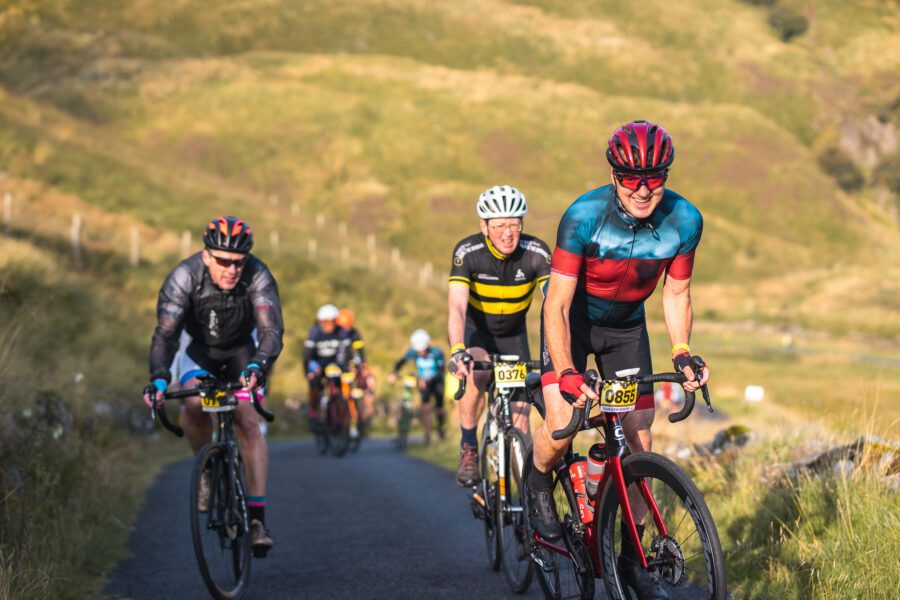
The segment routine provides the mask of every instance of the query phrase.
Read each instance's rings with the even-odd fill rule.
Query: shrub
[[[831,146],[822,151],[818,158],[819,164],[824,171],[833,178],[843,190],[850,192],[855,191],[861,188],[865,182],[864,177],[861,171],[845,152],[836,146]]]
[[[772,6],[776,4],[777,0],[740,0],[745,3],[756,6]]]
[[[787,42],[804,33],[809,28],[809,22],[807,18],[792,8],[780,5],[774,7],[769,16],[768,22],[778,33],[783,42]]]
[[[884,185],[897,196],[900,196],[900,152],[895,152],[894,154],[883,157],[875,169],[873,176],[875,182]]]

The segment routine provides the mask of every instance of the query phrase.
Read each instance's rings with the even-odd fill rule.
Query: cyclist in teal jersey
[[[431,399],[434,398],[435,414],[437,418],[439,435],[443,440],[443,434],[445,418],[444,407],[444,375],[445,359],[443,351],[439,348],[430,344],[431,339],[429,334],[424,329],[418,329],[410,336],[410,347],[407,351],[395,364],[387,380],[392,384],[396,382],[399,371],[407,361],[413,361],[416,367],[418,384],[420,390],[422,402],[422,423],[425,435],[425,443],[429,445],[431,434]]]
[[[529,518],[536,531],[545,539],[559,539],[561,532],[552,493],[552,468],[563,455],[572,439],[553,440],[550,433],[568,425],[574,406],[583,407],[588,397],[595,400],[599,398],[582,380],[589,356],[593,355],[603,378],[612,377],[618,370],[639,367],[642,374],[652,373],[643,303],[665,274],[662,299],[675,367],[689,377],[683,388],[693,392],[709,379],[709,368],[704,366],[698,382],[694,380],[689,345],[693,317],[690,286],[695,251],[702,233],[702,218],[698,210],[681,196],[664,188],[674,156],[672,140],[662,127],[646,121],[635,121],[618,128],[609,140],[606,156],[611,166],[611,184],[584,194],[571,205],[560,221],[542,315],[542,381],[547,420],[535,431],[533,461],[526,485],[529,503]],[[650,450],[654,410],[652,386],[639,387],[637,408],[622,420],[626,441],[633,452]],[[640,598],[666,598],[645,569],[630,569],[624,575]],[[629,538],[623,534],[621,555],[628,557],[635,554]]]

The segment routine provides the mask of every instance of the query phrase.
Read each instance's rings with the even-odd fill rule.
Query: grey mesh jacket
[[[199,252],[181,262],[166,278],[159,292],[157,308],[157,325],[152,338],[149,361],[151,379],[160,378],[170,381],[169,368],[177,351],[180,334],[183,328],[195,341],[203,344],[212,355],[228,355],[231,350],[253,343],[251,333],[256,327],[258,343],[253,360],[267,372],[282,350],[284,327],[277,285],[267,265],[251,254],[234,290],[224,291],[214,285]]]

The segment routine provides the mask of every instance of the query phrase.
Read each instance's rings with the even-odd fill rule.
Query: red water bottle
[[[576,457],[569,467],[569,471],[578,506],[579,516],[583,523],[587,524],[592,522],[593,518],[593,508],[590,503],[586,492],[587,464],[587,459],[583,457]]]
[[[597,490],[605,469],[606,455],[605,445],[602,443],[595,443],[590,449],[588,454],[587,465],[586,493],[592,505],[596,500]]]

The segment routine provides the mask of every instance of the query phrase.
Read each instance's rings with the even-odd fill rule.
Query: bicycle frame
[[[644,569],[649,567],[641,542],[628,494],[622,462],[630,454],[619,414],[614,412],[605,412],[590,418],[583,417],[591,411],[590,401],[581,415],[573,415],[572,423],[578,426],[576,432],[589,427],[603,426],[607,458],[604,472],[593,497],[587,497],[593,508],[598,508],[598,501],[603,498],[607,486],[612,485],[621,504],[623,524]],[[602,577],[600,550],[596,540],[600,538],[600,523],[595,514],[590,524],[581,531],[590,553],[595,578]],[[635,484],[659,533],[664,536],[669,535],[664,520],[647,483],[642,479]],[[568,496],[573,490],[569,469],[577,457],[570,444],[566,453],[555,468],[559,486],[568,480],[570,485],[562,485]],[[534,539],[536,544],[572,559],[571,553],[564,547],[540,538],[535,532]],[[687,417],[694,407],[694,393],[687,393],[684,410],[674,415],[670,415],[669,420],[674,423]],[[646,380],[666,381],[676,374],[652,375]],[[577,506],[576,497],[567,497],[571,506]],[[704,386],[703,394],[711,412],[708,394]]]

